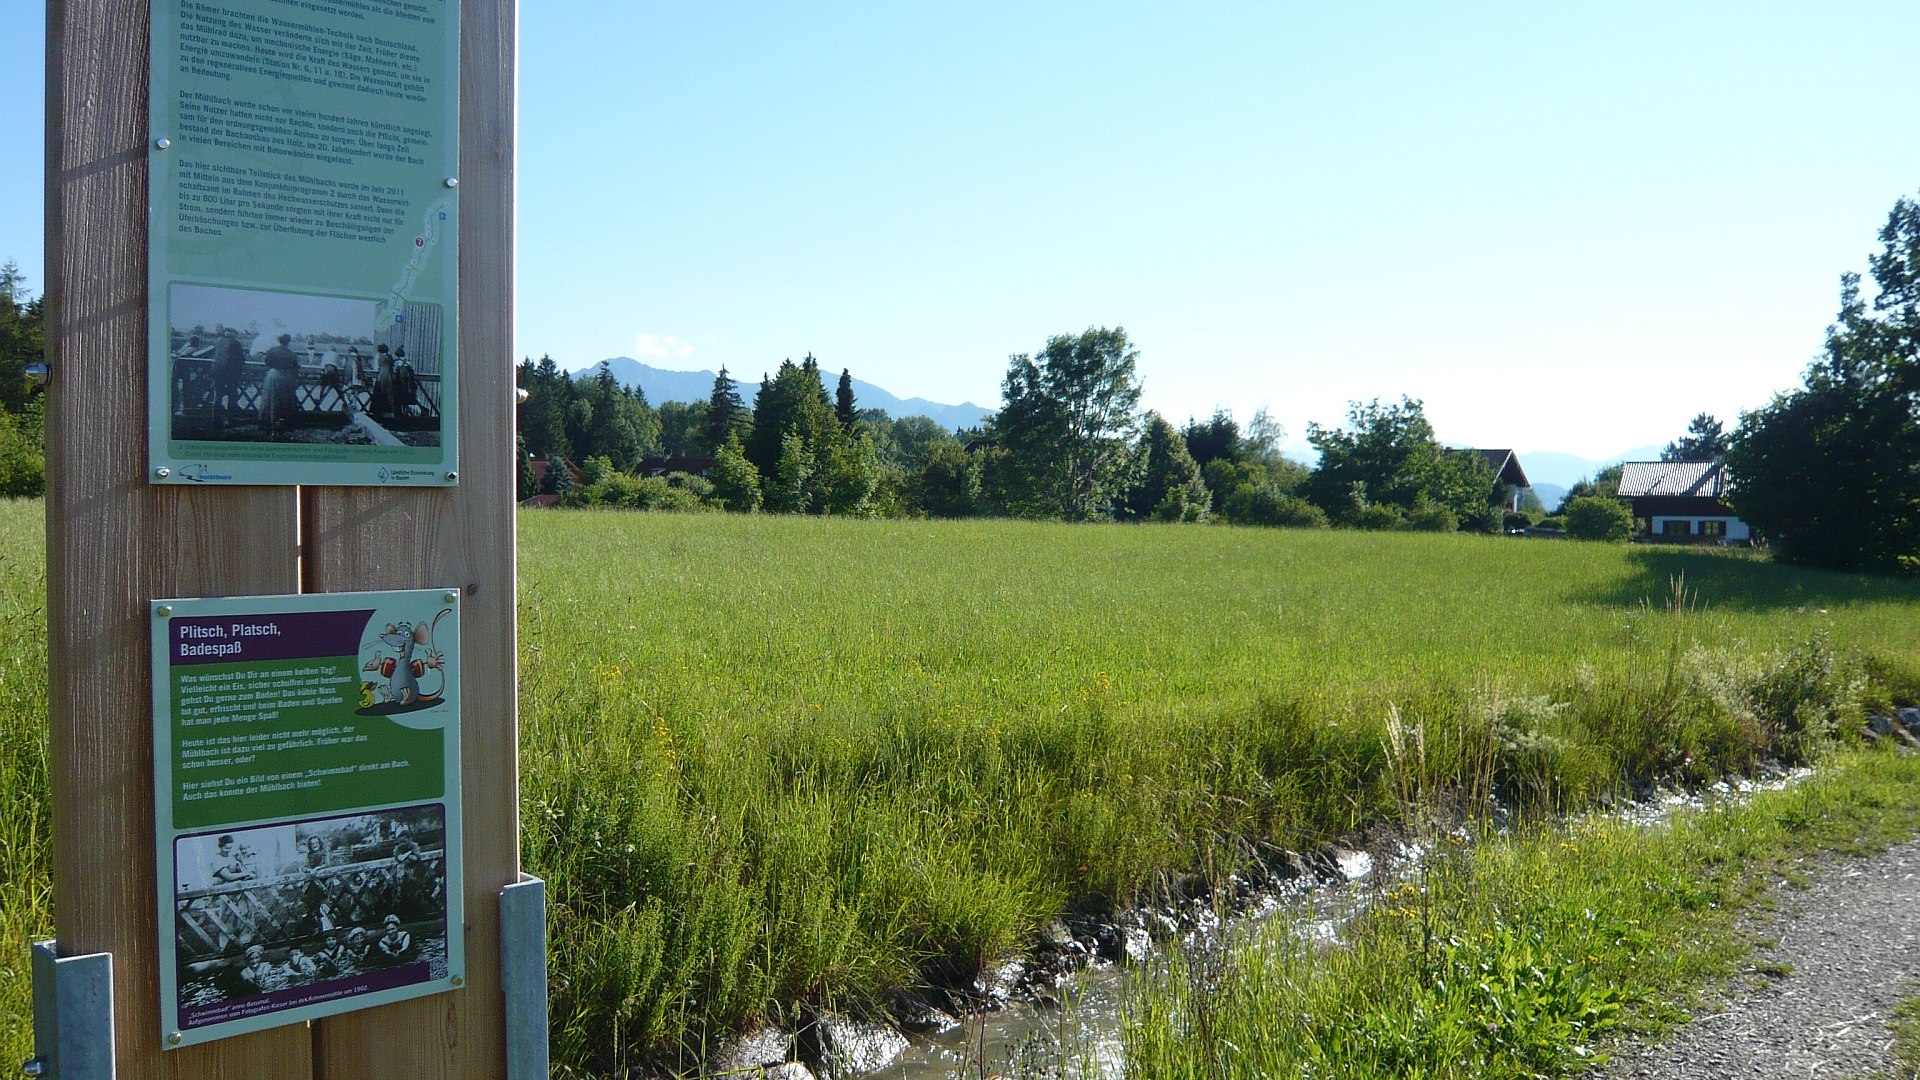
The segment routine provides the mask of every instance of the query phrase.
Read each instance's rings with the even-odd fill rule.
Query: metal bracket
[[[32,944],[35,1057],[24,1064],[27,1075],[58,1080],[112,1080],[116,1073],[111,953],[99,953],[63,958],[58,955],[57,942],[50,940]]]
[[[541,879],[521,873],[519,882],[505,887],[500,893],[501,925],[502,986],[505,999],[507,1080],[549,1080],[548,1020],[549,1016],[546,941],[546,885]]]

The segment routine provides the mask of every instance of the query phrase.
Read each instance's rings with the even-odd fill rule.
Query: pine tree
[[[708,403],[702,436],[702,445],[705,452],[715,453],[728,442],[743,437],[752,422],[752,415],[745,406],[734,382],[724,365],[716,376]]]
[[[855,421],[857,413],[856,400],[849,369],[843,368],[838,384],[835,397],[835,415],[844,428],[851,429]]]

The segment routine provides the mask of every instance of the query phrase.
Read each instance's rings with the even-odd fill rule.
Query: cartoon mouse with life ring
[[[387,655],[377,650],[361,670],[368,672],[377,672],[388,680],[384,688],[372,686],[379,703],[367,700],[370,695],[363,694],[363,713],[390,713],[417,710],[438,704],[445,691],[445,656],[434,645],[434,631],[442,619],[452,612],[450,608],[438,613],[431,622],[387,624],[378,636],[380,642],[395,651],[396,655]],[[430,670],[439,676],[440,684],[429,693],[421,689],[421,681]],[[417,648],[422,655],[414,656]]]

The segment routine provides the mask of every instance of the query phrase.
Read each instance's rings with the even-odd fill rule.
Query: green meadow
[[[555,1060],[585,1076],[697,1061],[716,1041],[762,1017],[791,1021],[819,1008],[881,1013],[924,987],[963,988],[987,960],[1019,950],[1053,914],[1112,909],[1189,872],[1212,874],[1400,819],[1412,785],[1421,801],[1497,796],[1521,808],[1570,809],[1657,779],[1703,780],[1773,759],[1800,760],[1858,722],[1863,704],[1920,694],[1920,584],[1790,569],[1733,555],[1461,535],[548,511],[520,518],[522,790],[525,863],[550,883]],[[0,503],[0,616],[10,646],[0,658],[0,799],[0,930],[19,943],[47,927],[43,647],[40,503]],[[26,1056],[24,950],[0,967],[5,1051]],[[1388,734],[1393,724],[1419,737],[1418,768]]]

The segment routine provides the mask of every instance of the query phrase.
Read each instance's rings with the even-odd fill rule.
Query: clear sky
[[[1124,325],[1139,348],[1146,404],[1178,420],[1225,405],[1244,419],[1265,404],[1297,440],[1309,420],[1338,423],[1352,398],[1418,396],[1446,441],[1602,456],[1672,438],[1702,409],[1729,419],[1795,383],[1836,310],[1839,273],[1863,269],[1894,199],[1920,191],[1919,5],[1910,0],[1553,3],[1021,2],[654,3],[637,0],[526,0],[521,5],[517,352],[578,368],[618,354],[681,370],[726,366],[746,380],[805,352],[901,395],[996,405],[1007,356],[1093,325]],[[42,0],[0,2],[0,250],[41,286]]]

